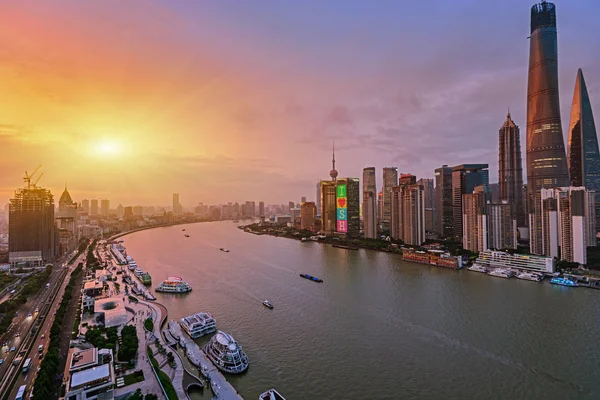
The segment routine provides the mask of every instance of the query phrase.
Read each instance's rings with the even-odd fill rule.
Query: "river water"
[[[397,255],[365,250],[352,251],[319,244],[245,233],[230,221],[184,225],[140,231],[124,237],[127,251],[143,269],[151,274],[155,287],[169,275],[180,276],[193,286],[193,291],[183,295],[156,294],[159,301],[169,309],[169,319],[176,319],[201,311],[211,311],[217,322],[217,327],[232,334],[248,355],[251,365],[245,374],[227,377],[246,400],[256,400],[259,394],[273,386],[289,400],[326,399],[600,399],[600,291],[583,288],[571,288],[514,279],[506,280],[464,270],[456,271],[405,262]],[[298,276],[302,272],[321,277],[325,283],[314,283]],[[269,310],[260,303],[265,299],[271,300],[275,309]],[[220,247],[230,248],[230,253],[219,251]]]

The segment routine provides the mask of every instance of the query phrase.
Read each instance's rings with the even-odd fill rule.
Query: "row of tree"
[[[136,327],[131,325],[126,325],[121,331],[121,342],[119,346],[118,357],[119,361],[124,361],[131,362],[135,357],[137,353],[139,344]]]

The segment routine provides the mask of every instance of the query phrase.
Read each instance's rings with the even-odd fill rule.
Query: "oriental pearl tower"
[[[332,179],[332,181],[336,181],[338,175],[338,171],[335,168],[335,146],[333,142],[333,152],[332,165],[332,169],[330,172],[330,176]]]

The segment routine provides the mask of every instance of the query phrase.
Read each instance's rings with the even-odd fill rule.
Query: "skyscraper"
[[[398,185],[399,180],[398,175],[398,167],[384,167],[383,170],[383,200],[382,221],[383,229],[387,231],[390,229],[391,211],[391,196],[392,188]]]
[[[336,215],[336,181],[321,181],[321,190],[320,188],[321,196],[320,200],[321,208],[321,230],[326,234],[333,234],[336,230],[336,224],[337,220]]]
[[[377,191],[376,186],[376,172],[375,167],[368,167],[363,169],[363,216],[364,236],[367,238],[375,238],[377,234],[377,217],[376,208],[377,200],[376,195]]]
[[[106,216],[110,215],[109,214],[110,205],[110,201],[107,199],[102,199],[100,203],[101,215]]]
[[[595,205],[596,209],[597,227],[600,227],[600,188],[600,155],[595,125],[590,101],[584,77],[581,69],[579,69],[577,75],[572,105],[569,129],[568,148],[568,161],[571,186],[583,186],[590,190],[594,190],[596,198]]]
[[[75,248],[77,243],[77,206],[73,201],[65,185],[65,188],[59,200],[58,210],[55,214],[55,219],[56,225],[59,230],[59,254],[65,254]]]
[[[436,212],[437,222],[436,222],[438,233],[443,237],[448,237],[453,235],[453,208],[452,185],[452,168],[447,165],[443,165],[443,166],[435,170],[435,174],[436,186],[435,190],[436,202]]]
[[[301,206],[301,211],[300,215],[301,219],[301,229],[314,231],[315,229],[316,210],[316,206],[314,202],[303,202]]]
[[[541,196],[539,191],[543,188],[565,187],[569,185],[569,179],[561,123],[559,96],[556,14],[555,4],[543,1],[532,7],[527,103],[527,131],[526,136],[527,170],[530,236],[531,251],[535,254],[543,254],[542,247]]]
[[[96,199],[92,199],[90,203],[90,215],[98,215],[99,213],[98,200]]]
[[[89,215],[90,211],[90,203],[88,199],[83,199],[81,204],[84,212]]]
[[[425,213],[424,204],[424,190],[421,185],[413,184],[406,184],[392,188],[391,200],[391,223],[390,234],[394,239],[398,239],[409,245],[421,245],[425,240],[425,224],[424,217]]]
[[[486,187],[483,185],[475,187],[472,193],[467,193],[462,195],[462,242],[465,249],[476,252],[481,252],[488,249],[488,225],[487,212]]]
[[[463,202],[463,195],[472,193],[477,186],[483,185],[487,186],[489,182],[488,164],[462,164],[452,168],[452,194],[453,226],[453,236],[458,239],[462,238],[463,234],[463,212],[462,208]]]
[[[522,163],[521,156],[520,133],[519,128],[513,121],[509,112],[504,123],[499,131],[499,159],[498,168],[499,198],[500,202],[505,200],[512,208],[513,215],[516,217],[518,226],[526,226],[526,220],[523,205],[522,191],[523,184]]]
[[[118,218],[122,218],[124,214],[124,208],[121,203],[117,207],[117,216]]]
[[[350,237],[359,237],[360,233],[360,183],[358,178],[349,178],[338,178],[336,181],[336,232],[345,234]]]
[[[416,183],[422,186],[424,191],[425,218],[425,230],[431,232],[435,231],[435,196],[434,183],[433,179],[429,179],[421,178]]]
[[[259,201],[259,217],[261,218],[265,217],[265,204],[262,200],[260,203]]]
[[[321,181],[318,181],[316,185],[316,197],[315,201],[317,209],[317,214],[320,215],[321,211]]]
[[[182,209],[179,198],[179,193],[173,193],[172,198],[172,211],[174,215],[178,215],[182,213]]]
[[[513,213],[513,206],[506,200],[504,200],[500,203],[492,204],[488,204],[487,208],[488,220],[488,229],[489,247],[496,250],[513,249],[517,249],[517,223]]]

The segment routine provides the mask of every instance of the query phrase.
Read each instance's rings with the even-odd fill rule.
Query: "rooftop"
[[[99,366],[94,367],[81,371],[73,373],[71,377],[71,389],[76,388],[109,379],[110,377],[110,364],[104,364]]]
[[[93,365],[97,364],[97,348],[92,348],[84,350],[76,349],[72,349],[70,352],[70,371],[80,369],[84,367]]]

